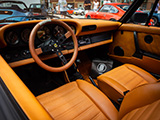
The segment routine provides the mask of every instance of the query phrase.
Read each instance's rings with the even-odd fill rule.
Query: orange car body
[[[97,12],[90,12],[86,13],[85,17],[88,18],[89,15],[91,17],[89,18],[99,19],[103,19],[110,20],[114,19],[115,20],[119,20],[126,11],[120,8],[119,6],[122,6],[120,5],[125,6],[125,5],[128,6],[130,5],[126,3],[107,3],[103,5],[102,5]],[[105,12],[100,12],[102,7],[105,5],[110,5],[114,7],[119,11],[115,13]]]

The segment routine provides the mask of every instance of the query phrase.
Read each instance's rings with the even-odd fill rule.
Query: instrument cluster
[[[10,29],[6,31],[5,32],[5,40],[8,45],[5,49],[6,49],[4,53],[3,52],[1,53],[3,57],[4,57],[7,62],[13,62],[25,59],[30,58],[32,57],[29,50],[29,37],[32,30],[34,26],[35,25],[32,25],[28,26],[24,26]],[[49,25],[50,24],[40,27],[36,34],[35,39],[35,48],[45,41],[51,38],[52,39],[56,40],[67,32],[62,26],[56,25]],[[64,46],[70,43],[73,43],[70,41],[72,41],[70,37],[69,40],[65,41],[68,42],[63,44],[65,44]],[[71,25],[70,25],[73,31],[75,31],[75,27]],[[69,48],[61,48],[64,49],[72,49],[73,47]]]
[[[5,32],[5,37],[6,35],[5,39],[8,45],[9,44],[11,46],[21,46],[28,45],[29,41],[29,37],[33,27],[23,27],[19,28],[15,28]],[[37,31],[35,41],[36,43],[34,44],[39,44],[49,39],[50,38],[58,39],[59,37],[63,35],[67,32],[62,26],[56,25],[46,25],[41,27],[39,27],[41,28]],[[75,26],[70,25],[70,26],[74,32],[75,33],[76,31]]]

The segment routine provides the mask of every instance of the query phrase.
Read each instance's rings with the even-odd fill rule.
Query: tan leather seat
[[[153,83],[157,82],[157,79],[152,76],[152,75],[140,68],[136,66],[129,64],[125,64],[112,70],[101,75],[97,77],[98,82],[98,86],[100,90],[104,93],[110,98],[116,102],[118,103],[117,99],[125,97],[124,96],[124,93],[125,91],[134,89],[134,88],[144,84]]]
[[[73,82],[65,85],[57,89],[39,96],[37,97],[40,102],[46,109],[51,115],[55,119],[65,120],[76,119],[80,120],[85,119],[104,119],[108,118],[109,119],[114,118],[112,119],[117,119],[118,112],[116,109],[104,94],[100,91],[91,85],[91,84],[81,80],[77,80],[76,82]]]
[[[82,120],[97,119],[95,120],[109,119],[113,120],[122,119],[126,120],[133,119],[150,119],[159,120],[160,118],[160,113],[159,115],[160,107],[160,83],[148,84],[139,87],[130,92],[125,96],[120,108],[120,111],[118,112],[108,98],[99,90],[89,83],[85,81],[79,80],[76,81],[71,83],[69,83],[57,89],[47,93],[41,95],[37,97],[38,100],[54,119],[65,120],[75,119]]]

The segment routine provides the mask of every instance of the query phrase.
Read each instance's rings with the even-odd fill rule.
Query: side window
[[[103,12],[112,13],[118,13],[118,9],[113,6],[109,5],[104,5],[99,12]]]
[[[99,12],[109,12],[110,10],[110,6],[108,5],[104,5],[100,10]]]

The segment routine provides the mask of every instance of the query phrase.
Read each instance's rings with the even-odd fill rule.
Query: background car
[[[46,6],[44,4],[34,3],[35,4],[30,4],[29,9],[30,12],[34,14],[32,15],[44,15],[44,16],[48,15],[48,12]]]
[[[160,13],[153,13],[152,17],[153,23],[155,26],[160,26]],[[142,11],[145,13],[148,13],[149,15],[149,11],[147,10]]]
[[[154,25],[159,26],[160,26],[160,13],[153,13],[152,20],[154,21]]]
[[[86,13],[85,17],[88,18],[103,19],[110,20],[114,20],[112,21],[117,20],[119,20],[124,13],[125,13],[129,6],[129,4],[125,3],[107,3],[103,5],[102,4],[102,8],[101,6],[100,9],[96,12],[90,12]]]
[[[28,8],[25,3],[24,3],[20,1],[0,1],[0,20],[2,20],[9,17],[13,17],[13,18],[10,19],[17,21],[22,21],[27,18],[24,16],[30,16],[33,14],[30,12],[28,12]],[[15,16],[23,16],[21,17],[14,17]]]
[[[128,9],[130,6],[129,4],[125,3],[108,3],[104,4],[97,12],[94,11],[86,13],[85,17],[88,18],[99,19],[103,19],[115,21],[119,20]],[[149,24],[147,25],[152,25],[152,26],[156,24],[158,24],[154,22],[158,21],[157,17],[151,17],[155,19],[151,19]],[[144,12],[139,9],[138,8],[136,12],[141,13],[141,15],[143,14],[144,16],[146,12]],[[138,23],[136,23],[132,18],[132,16],[128,22],[134,23],[136,24],[140,24]],[[146,23],[139,23],[141,24],[145,24]]]
[[[84,15],[85,13],[85,9],[82,7],[80,7],[76,9],[75,8],[74,13],[76,15]]]
[[[74,10],[74,9],[67,7],[67,14],[73,14]]]

